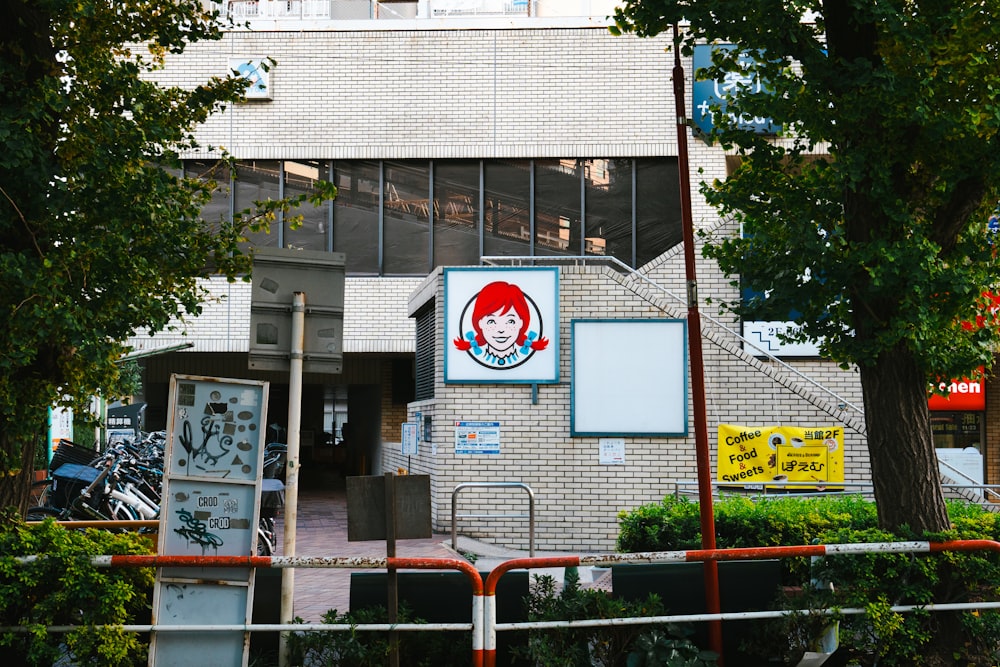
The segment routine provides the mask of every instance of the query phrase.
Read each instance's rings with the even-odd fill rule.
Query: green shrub
[[[388,613],[386,607],[374,607],[340,614],[334,609],[323,615],[322,623],[352,625],[348,631],[324,631],[292,633],[288,646],[292,664],[314,667],[384,667],[390,652],[390,633],[381,631],[355,630],[356,625],[388,623]],[[416,667],[432,667],[468,664],[472,654],[471,632],[445,631],[397,632],[400,664]],[[397,623],[422,623],[405,604],[400,604],[397,616]]]
[[[623,552],[681,550],[700,548],[701,544],[699,505],[684,497],[676,498],[668,495],[661,503],[643,505],[634,509],[620,512],[618,516],[620,526],[616,550]]]
[[[96,530],[66,530],[50,520],[30,528],[12,512],[0,517],[0,617],[0,625],[25,627],[28,632],[7,632],[0,635],[0,648],[6,664],[50,666],[62,661],[98,666],[146,665],[148,644],[144,636],[111,628],[98,629],[92,626],[133,624],[148,621],[154,573],[152,568],[98,568],[90,564],[91,555],[151,554],[150,544],[146,538],[132,534],[113,534]],[[45,628],[52,625],[78,625],[82,627],[67,633],[46,633]],[[16,563],[15,557],[37,554],[46,556],[27,564]]]
[[[847,654],[865,664],[876,661],[881,665],[916,665],[935,664],[930,656],[951,655],[955,664],[985,667],[995,665],[1000,657],[1000,612],[993,610],[970,612],[931,611],[893,612],[891,606],[995,601],[1000,593],[1000,557],[988,551],[971,552],[911,553],[887,553],[829,556],[817,560],[814,570],[816,576],[835,583],[831,605],[841,608],[864,608],[866,614],[845,616],[841,619],[841,639]],[[847,543],[895,541],[920,538],[914,535],[896,535],[877,530],[857,531],[838,529],[823,535],[824,543]],[[978,524],[971,513],[960,520],[961,527],[935,538],[939,540],[982,539],[996,521],[984,511]]]
[[[690,633],[683,627],[671,624],[649,625],[616,625],[608,623],[594,627],[545,629],[529,631],[526,647],[515,652],[534,667],[706,667],[716,664],[716,654],[698,649],[685,637]],[[557,592],[554,580],[549,576],[534,576],[532,589],[528,601],[528,621],[557,621],[655,616],[664,614],[664,606],[658,596],[650,595],[645,601],[631,602],[613,598],[601,589],[581,589],[575,569],[567,569],[563,589]]]
[[[960,665],[974,667],[1000,664],[1000,612],[992,610],[947,612],[920,610],[904,613],[892,612],[892,606],[995,601],[1000,597],[1000,556],[988,551],[925,553],[875,553],[859,555],[832,555],[821,559],[783,558],[783,583],[795,590],[781,602],[784,609],[805,611],[782,619],[761,621],[754,646],[743,647],[748,653],[786,665],[795,665],[832,621],[839,621],[840,652],[852,665]],[[718,548],[789,545],[972,539],[997,540],[1000,529],[997,515],[978,505],[959,501],[947,502],[953,529],[937,535],[891,534],[878,529],[875,505],[857,496],[785,497],[752,500],[746,497],[725,497],[714,504]],[[701,547],[698,503],[669,497],[662,502],[620,514],[619,551],[651,551],[684,550]],[[863,609],[865,613],[826,617],[822,609]],[[813,582],[833,582],[833,590]]]
[[[772,496],[754,500],[744,496],[726,496],[713,503],[717,548],[812,544],[825,531],[839,526],[861,530],[877,526],[877,516],[874,504],[866,501],[859,495],[816,497]],[[701,548],[700,517],[699,503],[669,496],[660,503],[647,505],[619,513],[620,532],[617,541],[617,549],[621,552],[688,550]],[[783,583],[796,586],[808,578],[808,559],[788,559],[784,562]]]

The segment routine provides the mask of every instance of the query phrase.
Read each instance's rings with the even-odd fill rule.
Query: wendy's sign
[[[445,328],[445,383],[554,383],[559,381],[558,354],[559,328],[558,292],[558,269],[553,267],[538,268],[444,268]]]

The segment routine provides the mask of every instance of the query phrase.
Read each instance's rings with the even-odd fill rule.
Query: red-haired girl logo
[[[535,352],[546,348],[549,341],[543,335],[543,322],[535,302],[516,285],[501,281],[495,281],[484,286],[464,307],[460,322],[461,336],[453,340],[454,347],[468,353],[473,360],[486,367],[501,370],[517,367],[532,357]]]

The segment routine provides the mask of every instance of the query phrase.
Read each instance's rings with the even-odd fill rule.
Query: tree
[[[767,89],[726,99],[726,114],[769,117],[782,127],[778,141],[735,127],[715,108],[716,140],[737,150],[741,164],[722,182],[701,184],[708,201],[743,225],[742,237],[709,239],[705,250],[735,282],[767,297],[727,305],[736,312],[757,319],[787,320],[794,309],[801,339],[820,340],[823,355],[858,371],[863,395],[869,455],[881,527],[940,532],[948,527],[927,406],[929,382],[972,375],[992,364],[999,328],[968,325],[984,314],[984,291],[998,286],[998,264],[986,221],[1000,198],[1000,3],[990,0],[931,2],[852,0],[758,1],[626,0],[616,13],[616,30],[649,37],[682,23],[679,47],[689,54],[694,43],[730,43],[739,47],[715,56],[711,69],[694,75],[714,80],[734,69],[740,51],[756,55],[754,70]]]
[[[0,306],[4,320],[0,341],[0,507],[25,505],[48,407],[59,402],[84,404],[91,395],[122,396],[128,392],[118,363],[125,350],[120,342],[140,330],[159,331],[174,317],[197,314],[205,293],[198,281],[210,267],[231,279],[248,274],[250,259],[238,250],[245,228],[265,228],[278,215],[303,199],[258,202],[233,225],[208,226],[199,213],[216,186],[215,182],[179,177],[179,152],[197,147],[192,130],[212,113],[241,100],[247,82],[234,72],[189,90],[159,86],[145,75],[162,66],[165,54],[182,52],[188,43],[222,38],[216,13],[204,11],[201,1],[4,0],[0,37],[0,195]],[[321,188],[311,200],[332,196],[331,186]]]

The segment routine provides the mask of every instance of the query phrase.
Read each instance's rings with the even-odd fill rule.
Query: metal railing
[[[712,483],[713,494],[716,498],[723,492],[741,493],[754,497],[780,496],[793,495],[797,498],[845,495],[859,495],[868,500],[874,501],[874,487],[872,482],[823,482],[769,481],[756,483]],[[950,492],[973,504],[977,504],[990,511],[1000,512],[1000,485],[976,483],[964,483],[942,481],[941,486],[945,492]],[[698,480],[665,480],[672,490],[669,494],[676,498],[685,497],[698,498]],[[962,493],[968,490],[977,495]]]
[[[90,564],[96,567],[159,568],[272,568],[276,569],[307,568],[454,570],[464,573],[471,583],[473,599],[471,623],[399,623],[331,624],[322,623],[234,624],[204,625],[159,623],[104,626],[126,632],[144,633],[157,632],[308,632],[332,631],[343,632],[366,631],[472,631],[473,666],[483,665],[484,630],[483,626],[483,581],[480,574],[470,562],[458,559],[407,557],[288,557],[266,556],[186,556],[157,555],[102,555],[89,557]],[[81,627],[72,625],[47,626],[47,631],[60,633],[71,632]],[[43,559],[43,555],[20,556],[13,559],[20,564],[27,564]],[[33,630],[25,625],[0,628],[0,632],[22,633]]]
[[[980,500],[985,500],[992,503],[996,502],[1000,502],[1000,493],[994,490],[999,485],[987,485],[974,479],[964,472],[947,462],[939,459],[938,462],[939,466],[948,476],[952,477],[957,481],[948,484],[942,483],[942,487],[956,489],[968,489],[974,492],[978,492]]]
[[[128,632],[222,632],[415,631],[472,631],[472,667],[496,667],[497,632],[540,629],[685,622],[714,622],[785,617],[807,613],[822,615],[864,615],[865,608],[791,609],[745,612],[727,612],[680,615],[497,623],[497,589],[500,579],[511,570],[568,567],[621,565],[631,563],[664,563],[754,560],[778,558],[835,556],[840,555],[963,552],[988,551],[1000,554],[1000,542],[988,540],[956,540],[943,542],[918,541],[735,548],[612,554],[573,555],[507,560],[491,570],[485,581],[473,565],[464,560],[433,558],[364,558],[310,557],[107,555],[88,557],[91,564],[98,567],[326,568],[451,569],[464,572],[472,584],[472,623],[368,624],[241,624],[209,625],[151,624],[106,626]],[[891,611],[898,613],[921,611],[967,611],[1000,608],[1000,601],[971,602],[891,606]],[[35,632],[34,628],[23,626],[0,627],[2,633]],[[48,632],[70,632],[80,626],[61,625],[47,627]],[[20,565],[34,562],[46,556],[33,555],[14,558]]]
[[[799,609],[747,612],[731,612],[566,621],[498,623],[496,619],[496,591],[500,578],[509,571],[519,569],[616,565],[630,563],[654,563],[759,560],[772,558],[815,557],[872,553],[928,553],[985,551],[1000,552],[1000,542],[985,540],[958,540],[945,542],[908,541],[904,542],[810,545],[678,551],[514,559],[503,562],[489,573],[484,586],[484,667],[496,667],[497,633],[502,631],[623,625],[688,622],[714,622],[786,617],[807,613],[822,615],[862,615],[869,612],[864,608]],[[977,610],[984,609],[1000,609],[1000,601],[911,605],[895,605],[890,608],[892,612]],[[721,646],[714,646],[711,650],[721,653]]]
[[[420,16],[417,11],[418,2],[381,2],[373,0],[214,0],[222,16],[238,20],[266,19],[363,20],[386,19],[470,17],[502,17],[533,16],[532,3],[527,0],[429,0],[427,4],[427,16]]]
[[[535,517],[534,492],[527,484],[516,482],[468,482],[457,484],[452,493],[451,502],[451,536],[452,548],[457,552],[457,518],[529,518],[529,555],[534,557]],[[522,513],[514,514],[510,513],[498,514],[493,513],[457,515],[457,497],[460,491],[469,488],[518,488],[523,490],[528,494],[529,502],[529,512],[526,516]]]

